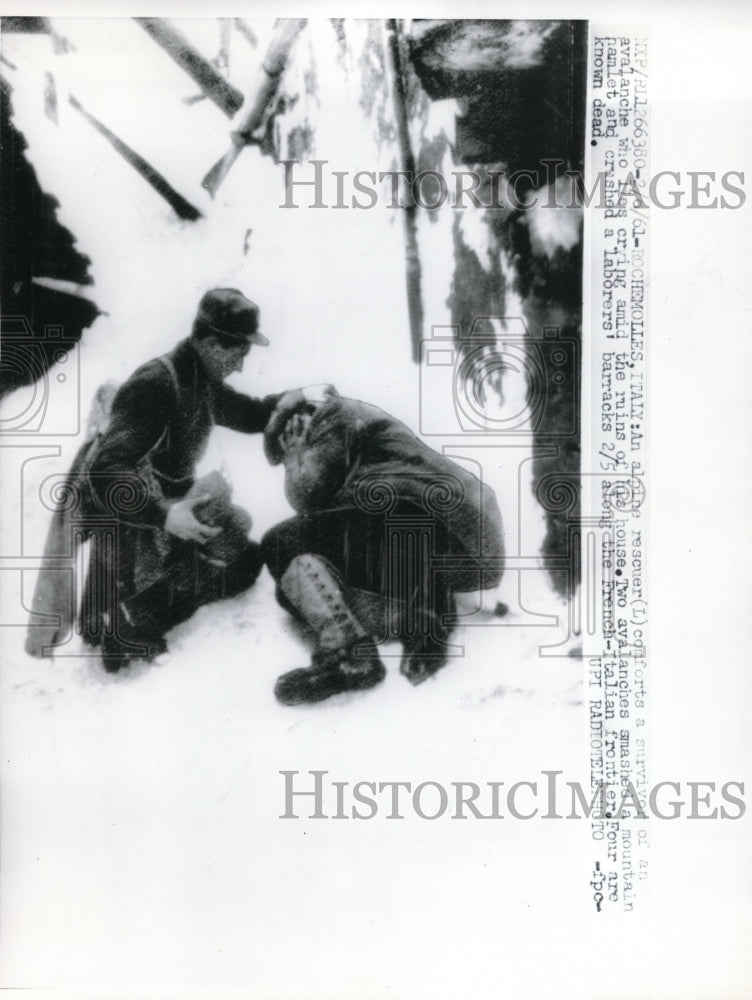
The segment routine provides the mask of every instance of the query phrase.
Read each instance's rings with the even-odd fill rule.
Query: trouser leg
[[[116,671],[136,659],[152,660],[166,649],[164,621],[172,599],[169,581],[161,580],[134,597],[114,602],[107,616],[101,642],[101,648],[104,666],[109,671]]]
[[[281,523],[270,530],[262,540],[262,552],[271,573],[278,583],[277,594],[279,602],[286,610],[291,611],[290,602],[278,584],[293,559],[304,554],[315,555],[325,560],[335,571],[342,585],[346,601],[368,633],[381,643],[390,637],[390,622],[395,618],[394,609],[389,609],[388,584],[384,573],[386,536],[384,517],[367,514],[354,508],[342,508],[303,515]]]
[[[176,545],[157,579],[135,592],[124,584],[117,588],[117,594],[109,613],[109,626],[103,638],[103,652],[106,668],[117,670],[132,658],[152,659],[166,648],[165,635],[170,629],[187,620],[203,605],[234,596],[248,589],[257,579],[263,565],[259,543],[246,541],[234,559],[224,564],[217,560],[208,560],[198,547],[187,544]]]
[[[383,515],[369,514],[354,508],[342,508],[303,515],[281,523],[270,530],[262,539],[262,553],[273,577],[279,582],[291,561],[302,553],[315,554],[325,559],[335,568],[347,590],[364,611],[363,616],[382,620],[383,628],[368,630],[382,641],[391,638],[410,639],[413,634],[424,632],[427,623],[441,621],[452,609],[452,587],[449,578],[433,572],[429,558],[418,571],[399,562],[409,558],[408,545],[393,546],[387,558],[387,536],[388,524]],[[434,535],[434,555],[444,553],[446,540],[437,525]],[[405,504],[404,513],[415,516],[415,509]],[[381,608],[375,606],[374,599],[381,601]]]
[[[262,555],[273,577],[279,581],[290,563],[296,556],[311,553],[326,559],[335,569],[346,584],[377,592],[382,592],[385,535],[383,518],[367,514],[352,508],[340,508],[307,514],[284,521],[268,531],[262,540]]]
[[[475,566],[449,525],[437,521],[428,528],[419,521],[417,533],[410,534],[409,517],[404,517],[407,530],[401,537],[399,516],[389,522],[383,517],[348,508],[303,515],[276,526],[262,539],[262,552],[273,576],[280,581],[291,562],[302,553],[315,554],[326,559],[341,575],[351,609],[359,606],[353,594],[374,595],[382,599],[382,619],[388,626],[380,635],[369,622],[369,633],[379,641],[397,637],[405,644],[401,671],[412,684],[419,684],[446,664],[449,651],[448,638],[454,625],[455,591],[477,589],[481,584],[483,568],[481,559]],[[472,564],[461,570],[442,569],[438,564],[443,556],[459,557]],[[421,512],[406,504],[398,513],[420,518]],[[387,560],[387,533],[391,529],[391,551]],[[362,624],[370,615],[361,610],[359,617]],[[401,603],[395,600],[395,593],[399,593]],[[424,549],[415,548],[419,543],[425,545]]]
[[[263,566],[260,544],[247,540],[231,561],[224,565],[204,557],[200,549],[195,550],[192,591],[196,608],[208,603],[238,595],[254,584]]]

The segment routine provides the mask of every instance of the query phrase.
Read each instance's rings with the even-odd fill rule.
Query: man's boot
[[[400,672],[412,684],[416,686],[431,677],[446,664],[448,656],[448,640],[452,627],[443,622],[444,614],[455,613],[455,601],[451,598],[440,614],[435,610],[422,609],[416,614],[412,633],[403,638],[404,650],[400,666]]]
[[[167,652],[167,644],[162,631],[153,621],[142,620],[137,624],[133,619],[125,602],[121,602],[113,611],[115,617],[114,630],[106,629],[101,638],[101,653],[103,666],[107,672],[114,673],[130,665],[133,661],[140,660],[151,663]]]
[[[312,658],[312,665],[308,668],[298,668],[279,677],[275,686],[275,696],[281,703],[290,706],[315,703],[343,692],[366,690],[378,684],[384,679],[386,672],[374,645],[366,640],[342,651],[315,649]]]
[[[293,559],[281,579],[279,586],[286,599],[317,635],[317,645],[310,667],[293,670],[281,676],[275,686],[275,696],[283,704],[294,705],[318,702],[338,693],[368,689],[380,683],[387,673],[375,647],[347,605],[333,568],[327,561],[313,554],[304,554]]]

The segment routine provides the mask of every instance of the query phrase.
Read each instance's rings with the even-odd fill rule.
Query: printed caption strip
[[[648,40],[645,30],[591,26],[589,47],[588,114],[585,188],[595,194],[585,213],[585,292],[591,308],[586,318],[583,383],[592,389],[584,394],[583,418],[582,635],[587,698],[591,790],[597,804],[590,819],[594,859],[591,884],[596,909],[632,910],[647,891],[649,832],[648,718],[647,609],[644,572],[646,539],[646,333],[649,200],[634,198],[635,187],[644,194],[649,183],[648,64]],[[603,789],[606,801],[601,812],[597,795]]]

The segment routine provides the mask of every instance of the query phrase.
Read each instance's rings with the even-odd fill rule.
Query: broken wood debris
[[[265,131],[268,120],[274,110],[276,96],[291,48],[306,23],[306,19],[284,19],[278,21],[261,68],[255,80],[255,85],[248,103],[248,107],[237,128],[231,134],[232,145],[226,154],[211,168],[202,181],[202,185],[213,197],[244,146],[260,140]]]
[[[242,92],[227,81],[209,60],[203,57],[187,38],[165,19],[157,18],[138,17],[134,19],[201,88],[204,94],[218,106],[228,118],[232,118],[244,102]]]
[[[192,221],[201,218],[201,212],[190,203],[171,186],[168,181],[143,158],[100,121],[83,107],[73,94],[68,96],[70,103],[137,171],[170,205],[180,218]]]

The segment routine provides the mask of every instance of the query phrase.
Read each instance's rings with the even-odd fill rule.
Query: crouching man
[[[190,336],[168,353],[141,366],[116,392],[107,428],[87,447],[76,473],[90,499],[92,549],[80,623],[84,639],[93,645],[101,645],[105,667],[112,672],[136,658],[153,659],[166,649],[165,633],[205,603],[241,592],[255,581],[262,566],[259,545],[249,539],[250,515],[230,502],[229,486],[217,472],[196,483],[194,473],[215,423],[246,433],[262,432],[272,412],[284,413],[303,399],[299,391],[257,399],[238,393],[223,383],[233,372],[240,371],[251,346],[270,343],[259,330],[259,309],[236,288],[215,288],[202,297]],[[107,544],[97,525],[115,524],[116,539]]]
[[[459,465],[433,451],[400,422],[374,406],[329,392],[317,402],[307,403],[291,415],[289,409],[274,413],[265,432],[265,451],[272,464],[285,463],[285,493],[298,515],[272,528],[262,539],[262,555],[277,584],[278,601],[311,628],[316,640],[310,667],[293,670],[279,678],[274,691],[280,702],[289,705],[317,702],[337,693],[371,688],[383,680],[386,672],[375,643],[399,638],[405,647],[399,671],[413,684],[419,684],[445,664],[457,593],[497,587],[503,572],[503,534],[499,510],[493,491]]]

